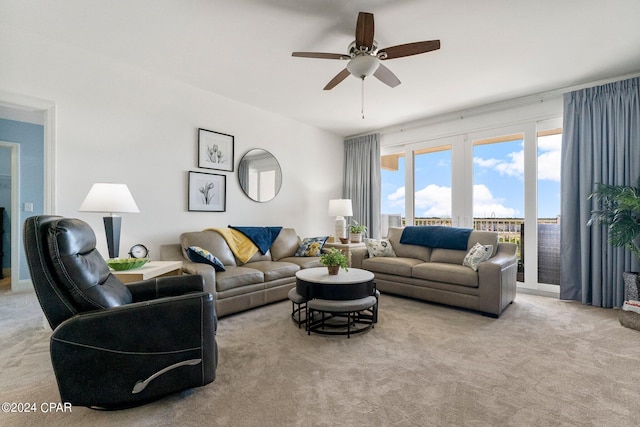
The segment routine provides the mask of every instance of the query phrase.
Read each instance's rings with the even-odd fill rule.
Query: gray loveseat
[[[179,244],[163,245],[161,249],[161,259],[166,260],[179,260],[183,262],[183,271],[188,274],[201,274],[205,279],[205,292],[211,293],[214,297],[216,313],[220,317],[277,301],[287,299],[289,290],[295,286],[295,273],[303,268],[320,267],[319,257],[302,257],[294,256],[301,242],[293,228],[283,228],[265,255],[258,252],[245,263],[241,263],[234,255],[223,236],[215,231],[210,230],[182,233]],[[216,272],[211,265],[191,261],[186,254],[186,249],[191,246],[198,246],[212,253],[224,264],[225,270]]]
[[[367,249],[359,249],[352,252],[352,267],[365,269],[374,273],[377,287],[379,291],[475,310],[493,317],[499,317],[504,309],[515,299],[516,287],[517,259],[516,255],[517,245],[512,243],[499,243],[497,233],[473,230],[468,238],[467,250],[458,250],[426,247],[417,245],[400,243],[403,227],[390,227],[388,237],[396,257],[369,257]],[[494,246],[492,256],[478,265],[476,271],[462,264],[468,250],[477,243]]]

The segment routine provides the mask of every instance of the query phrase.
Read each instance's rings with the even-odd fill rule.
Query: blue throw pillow
[[[216,257],[208,251],[200,247],[196,246],[189,246],[186,251],[188,256],[191,261],[195,262],[208,264],[214,267],[215,271],[220,272],[225,270],[224,264]]]

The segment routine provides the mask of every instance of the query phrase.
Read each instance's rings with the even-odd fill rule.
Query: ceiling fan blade
[[[357,21],[355,38],[356,42],[356,48],[365,47],[369,50],[373,50],[374,36],[374,16],[372,13],[360,12]]]
[[[395,74],[385,66],[383,64],[379,64],[378,68],[374,74],[374,76],[387,85],[393,88],[397,86],[401,83]]]
[[[330,90],[332,89],[350,75],[350,73],[346,68],[339,73],[325,86],[323,90]]]
[[[293,52],[292,55],[294,57],[319,58],[317,59],[351,59],[348,55],[332,53],[308,52]]]
[[[440,49],[440,40],[432,40],[430,41],[424,41],[404,44],[381,49],[378,53],[378,57],[382,60],[392,59],[424,53]]]

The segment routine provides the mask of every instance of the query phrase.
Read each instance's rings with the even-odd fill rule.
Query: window
[[[404,152],[381,156],[381,237],[387,237],[389,226],[401,226],[404,224],[405,212],[405,161]]]
[[[452,197],[451,146],[434,147],[414,151],[414,225],[442,225],[451,226],[452,208]]]
[[[381,213],[388,215],[400,214],[404,219],[405,215],[405,162],[404,153],[392,154],[381,156]]]
[[[547,284],[560,285],[560,178],[562,129],[552,129],[545,131],[538,131],[537,136],[537,169],[538,245],[538,282]]]
[[[521,287],[556,293],[559,280],[559,243],[561,119],[556,118],[458,134],[397,147],[382,158],[382,214],[402,214],[403,222],[410,225],[450,225],[498,232],[499,241],[516,243],[519,260],[518,277]],[[412,198],[405,198],[405,187],[408,194],[414,193]]]
[[[473,212],[474,218],[521,218],[524,214],[524,193],[523,189],[524,171],[524,134],[516,134],[504,137],[473,141]]]
[[[512,134],[510,135],[473,141],[473,207],[474,229],[488,231],[494,231],[498,233],[500,241],[519,244],[518,256],[522,262],[521,239],[522,228],[524,223],[524,134]],[[524,272],[521,261],[519,271],[522,276]]]

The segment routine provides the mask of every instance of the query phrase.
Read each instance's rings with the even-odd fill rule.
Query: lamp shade
[[[139,210],[126,184],[106,183],[94,183],[85,199],[78,210],[84,212],[125,213],[138,213]]]
[[[351,199],[331,199],[329,203],[328,215],[337,217],[340,216],[352,216],[353,214],[352,207],[352,203]]]

